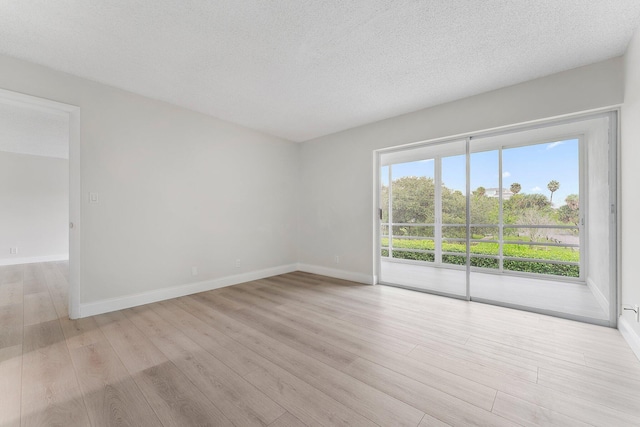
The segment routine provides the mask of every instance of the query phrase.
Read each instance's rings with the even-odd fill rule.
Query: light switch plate
[[[89,203],[95,204],[99,203],[99,200],[98,193],[90,192],[89,195]]]

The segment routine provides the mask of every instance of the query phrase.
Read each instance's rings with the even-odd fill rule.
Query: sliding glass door
[[[380,282],[448,295],[518,307],[599,323],[610,323],[615,309],[615,216],[610,213],[610,205],[615,204],[615,161],[611,159],[611,122],[615,123],[615,114],[605,114],[588,118],[510,132],[472,136],[465,139],[386,152],[381,155],[380,183],[381,221]]]
[[[380,193],[381,207],[381,258],[387,262],[382,263],[381,276],[393,283],[448,295],[466,296],[467,292],[465,267],[466,263],[466,142],[462,140],[439,146],[423,147],[417,151],[411,150],[400,152],[386,158],[391,163],[381,167]],[[405,163],[404,159],[415,159]],[[438,268],[444,265],[450,268]]]
[[[479,150],[499,144],[497,149],[471,152],[471,181],[475,190],[471,200],[473,222],[471,243],[475,257],[470,274],[470,296],[477,300],[497,301],[519,307],[534,307],[551,313],[570,311],[572,294],[591,297],[585,283],[585,273],[581,257],[584,229],[580,201],[585,199],[581,173],[585,170],[584,141],[581,136],[569,136],[565,138],[525,143],[516,137],[512,140],[498,141],[494,138],[478,139],[475,145]],[[602,310],[591,299],[594,317],[602,314]],[[583,302],[584,307],[574,310],[572,314],[585,313],[587,304]]]

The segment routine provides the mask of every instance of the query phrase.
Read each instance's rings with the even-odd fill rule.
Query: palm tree
[[[510,190],[514,195],[519,193],[521,190],[521,185],[518,183],[512,183],[510,187]]]
[[[550,200],[551,204],[552,203],[553,193],[559,189],[560,185],[559,181],[553,180],[549,182],[547,187],[551,193]]]
[[[485,187],[481,186],[479,186],[476,190],[476,194],[480,197],[484,196],[486,194],[486,190]]]
[[[575,211],[579,209],[579,196],[576,194],[571,194],[566,197],[565,202],[570,209]]]

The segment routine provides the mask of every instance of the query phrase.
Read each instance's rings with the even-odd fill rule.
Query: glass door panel
[[[380,170],[380,183],[379,187],[380,213],[379,217],[380,219],[380,254],[382,258],[389,258],[391,255],[391,248],[390,229],[389,221],[390,215],[390,209],[389,184],[391,180],[390,177],[390,166],[383,166]]]
[[[387,157],[381,156],[381,169],[380,202],[389,206],[382,209],[381,232],[381,282],[426,290],[449,295],[466,296],[466,280],[465,269],[466,257],[466,173],[465,140],[452,144],[425,146],[415,150],[407,150]],[[409,158],[413,161],[402,161]]]
[[[506,181],[505,187],[520,187],[520,190],[507,199],[504,204],[505,229],[504,256],[504,266],[505,270],[530,274],[546,275],[584,280],[580,270],[580,229],[579,224],[580,170],[579,139],[573,138],[564,140],[503,149],[503,174],[514,171],[515,177]],[[523,184],[515,181],[517,177]]]
[[[390,242],[391,257],[397,259],[427,262],[433,262],[435,250],[434,240],[435,210],[434,185],[434,159],[423,159],[418,161],[391,165],[391,203],[390,208],[392,215]]]
[[[466,237],[467,230],[466,225],[467,210],[466,205],[466,155],[449,156],[441,158],[442,172],[441,192],[442,210],[441,221],[442,229],[441,245],[441,263],[466,268],[466,254],[467,250]]]
[[[470,157],[470,186],[471,190],[470,203],[470,253],[471,259],[470,266],[474,269],[486,269],[496,271],[500,271],[502,267],[501,260],[501,242],[500,211],[501,201],[500,180],[498,175],[499,167],[499,150],[489,150],[491,151],[471,152]]]
[[[602,199],[609,200],[607,184],[608,179],[607,128],[606,120],[600,119],[580,121],[472,140],[470,158],[470,182],[474,192],[471,198],[471,253],[470,290],[472,299],[488,301],[576,318],[600,322],[610,317],[600,297],[600,302],[586,282],[588,277],[584,262],[586,229],[584,225],[585,209],[596,211],[597,207],[586,208],[587,191],[587,181],[597,182],[606,195]],[[599,248],[608,248],[610,243],[605,231],[600,241]],[[591,224],[590,232],[607,230],[607,226]],[[601,150],[600,156],[587,156],[587,150]],[[609,280],[603,278],[600,282],[606,287]]]
[[[466,273],[467,255],[467,175],[466,140],[449,143],[437,158],[439,169],[439,178],[438,182],[439,198],[438,228],[437,263],[440,275],[439,279],[446,280],[446,285],[438,285],[446,289],[446,293],[467,297],[467,277]]]

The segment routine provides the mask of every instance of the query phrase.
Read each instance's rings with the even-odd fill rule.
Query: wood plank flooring
[[[298,272],[172,300],[74,321],[67,314],[68,264],[59,262],[0,267],[0,426],[275,426],[512,426],[516,425],[603,426],[640,426],[640,364],[617,330],[487,305],[456,300],[384,286],[369,286]]]

